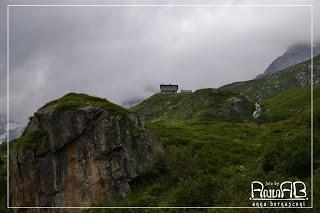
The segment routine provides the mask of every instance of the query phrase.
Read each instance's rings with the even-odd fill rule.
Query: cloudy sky
[[[195,90],[200,88],[217,87],[237,81],[249,80],[262,73],[270,63],[290,46],[298,42],[310,42],[310,7],[304,7],[207,7],[203,6],[191,7],[86,7],[15,7],[9,8],[10,45],[10,118],[24,123],[31,114],[47,102],[70,92],[82,92],[106,98],[118,104],[129,99],[147,97],[158,91],[160,83],[176,83],[183,89]],[[1,74],[1,106],[5,106],[5,64],[3,60],[0,64]],[[5,30],[1,28],[2,43],[4,43]],[[1,48],[2,57],[6,54],[5,48]],[[6,108],[2,107],[0,112],[4,112]]]

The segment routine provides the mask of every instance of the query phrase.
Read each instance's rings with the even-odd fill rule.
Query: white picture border
[[[10,4],[6,5],[7,13],[6,15],[7,19],[7,24],[6,28],[7,34],[6,56],[7,84],[7,112],[6,110],[7,118],[7,130],[6,128],[7,136],[7,203],[7,208],[12,209],[56,209],[62,208],[65,209],[92,209],[117,208],[140,209],[144,208],[155,209],[166,209],[173,208],[190,209],[194,208],[201,209],[226,208],[230,208],[234,209],[239,208],[260,208],[251,206],[243,207],[234,206],[222,207],[197,207],[199,206],[191,207],[150,207],[146,206],[136,207],[137,206],[129,207],[128,206],[122,207],[117,206],[113,207],[83,207],[79,206],[71,207],[73,206],[50,207],[19,207],[9,206],[9,149],[9,99],[9,80],[10,58],[9,60],[10,51],[9,44],[10,40],[9,15],[10,7],[310,7],[310,13],[311,35],[310,37],[311,45],[311,102],[311,159],[311,206],[307,207],[298,207],[301,208],[313,208],[313,130],[314,132],[313,123],[313,41],[314,26],[313,19],[313,4],[247,4],[189,4],[191,5],[183,4],[113,4],[109,5],[105,4],[76,4],[72,5],[68,4],[48,5],[43,5]],[[266,208],[293,208],[291,207],[263,207]]]

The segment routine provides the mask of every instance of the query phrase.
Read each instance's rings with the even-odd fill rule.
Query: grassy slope
[[[253,122],[244,124],[221,121],[211,121],[207,122],[196,120],[189,121],[178,119],[174,119],[155,121],[152,116],[147,119],[147,124],[158,136],[164,145],[166,152],[165,156],[159,156],[155,167],[146,172],[143,177],[136,181],[134,192],[127,198],[107,205],[150,206],[245,206],[250,205],[248,198],[250,194],[250,183],[254,180],[275,180],[279,181],[300,179],[306,182],[310,189],[310,112],[309,89],[301,88],[288,91],[281,95],[264,101],[264,108],[270,110],[264,114],[271,122],[266,121],[260,125]],[[315,95],[315,121],[320,120],[320,85],[314,89]],[[315,134],[315,152],[319,154],[319,123],[316,123]],[[319,156],[315,156],[316,165],[315,170],[315,183],[320,183],[319,168]],[[315,204],[319,206],[320,189],[315,189]],[[280,119],[276,114],[286,112],[288,108],[290,112]]]
[[[240,93],[246,97],[250,100],[254,101],[263,99],[273,97],[287,90],[299,87],[301,86],[300,83],[307,85],[305,81],[301,81],[297,80],[299,75],[300,77],[304,76],[303,79],[309,80],[311,71],[310,64],[310,60],[299,64],[285,69],[272,75],[268,75],[262,78],[243,82],[238,82],[223,86],[221,89]],[[314,79],[319,79],[320,71],[320,55],[314,58]]]
[[[244,97],[232,92],[215,89],[202,89],[190,94],[156,94],[131,109],[138,112],[150,122],[156,122],[174,120],[199,120],[203,121],[218,120],[227,120],[235,122],[238,121],[248,120],[250,116],[246,116],[252,111],[252,104]],[[239,101],[243,107],[242,111],[231,110],[230,107]]]
[[[310,109],[311,103],[311,92],[310,88],[298,87],[300,88],[295,88],[281,94],[275,97],[263,100],[262,102],[263,108],[263,115],[262,120],[269,122],[273,121],[282,120],[289,118],[289,117],[298,115],[304,112],[305,109]],[[314,87],[314,94],[320,94],[320,89],[319,85]],[[318,100],[318,96],[314,96],[314,101]]]

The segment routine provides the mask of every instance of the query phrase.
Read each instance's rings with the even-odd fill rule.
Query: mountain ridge
[[[278,57],[270,63],[265,72],[257,76],[256,78],[260,78],[267,75],[272,74],[284,69],[305,61],[311,58],[311,44],[305,43],[299,43],[289,47],[282,55]],[[314,43],[313,50],[313,57],[314,57],[320,54],[320,41]]]
[[[252,101],[256,101],[275,96],[287,90],[299,87],[310,87],[311,83],[311,60],[309,60],[298,64],[275,73],[268,75],[258,79],[248,80],[250,81],[237,82],[220,87],[220,89],[236,92],[246,97]],[[313,58],[313,84],[320,84],[320,55]]]

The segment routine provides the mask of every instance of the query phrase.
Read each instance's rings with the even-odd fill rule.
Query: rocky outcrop
[[[87,103],[81,106],[57,110],[57,105],[49,105],[42,108],[32,117],[22,137],[13,142],[10,148],[10,198],[11,206],[89,206],[110,201],[120,197],[126,197],[130,191],[130,183],[152,164],[155,154],[162,151],[162,147],[155,137],[145,128],[143,119],[136,114],[125,110],[108,109],[100,104]]]
[[[235,100],[230,104],[229,108],[231,113],[236,112],[244,112],[248,106],[248,101],[244,100],[237,99]]]

